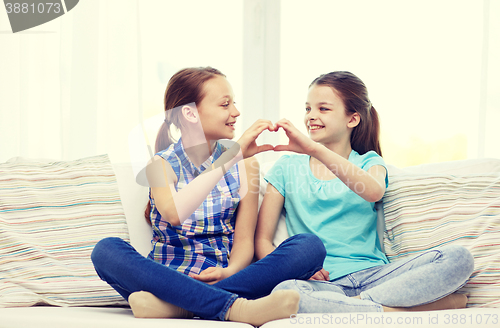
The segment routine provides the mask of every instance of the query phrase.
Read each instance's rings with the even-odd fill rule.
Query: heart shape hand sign
[[[238,141],[244,158],[252,156],[258,153],[271,150],[278,151],[291,151],[293,152],[310,154],[316,145],[316,143],[298,130],[288,119],[282,119],[274,125],[269,120],[258,120],[248,129],[244,133]],[[279,129],[284,130],[289,140],[288,144],[275,146],[268,144],[257,146],[256,140],[261,133],[265,130],[273,132],[279,131]]]

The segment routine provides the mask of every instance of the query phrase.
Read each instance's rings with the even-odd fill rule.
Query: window
[[[360,77],[368,87],[371,100],[380,116],[382,133],[381,138],[383,154],[387,163],[402,167],[424,163],[480,157],[478,146],[482,143],[478,139],[479,131],[481,86],[481,72],[483,60],[483,3],[476,1],[417,1],[412,2],[392,0],[376,1],[324,1],[316,0],[300,6],[294,1],[281,1],[281,116],[289,118],[298,126],[303,127],[302,118],[304,104],[309,83],[321,74],[337,70],[348,70]],[[490,118],[498,117],[499,102],[488,109],[487,126]],[[489,126],[486,131],[486,140],[500,139],[499,133]],[[484,156],[498,156],[500,147],[489,146]],[[497,65],[499,56],[490,57],[490,67]],[[490,52],[499,51],[498,42],[493,46],[490,41]],[[500,25],[496,22],[496,37],[497,41]]]
[[[141,45],[142,87],[142,98],[143,114],[150,143],[153,148],[158,129],[164,118],[163,97],[168,81],[172,75],[182,68],[200,66],[211,66],[218,69],[226,75],[233,88],[235,95],[235,100],[239,103],[243,94],[242,90],[243,58],[242,50],[243,46],[243,2],[231,0],[219,1],[216,6],[211,2],[201,0],[184,2],[180,1],[155,0],[151,1],[139,2],[139,20]]]

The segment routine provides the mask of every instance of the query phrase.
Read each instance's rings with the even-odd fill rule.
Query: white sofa
[[[149,252],[151,229],[143,218],[143,210],[148,198],[148,189],[136,183],[131,164],[109,164],[107,156],[98,156],[89,160],[64,162],[57,165],[17,158],[0,165],[0,327],[148,327],[152,325],[178,327],[212,326],[239,327],[250,326],[241,323],[200,320],[158,319],[136,319],[121,297],[89,271],[91,264],[88,255],[95,240],[107,235],[116,235],[128,239],[143,256]],[[469,295],[470,302],[467,309],[431,312],[324,314],[305,314],[267,323],[264,328],[307,326],[405,327],[413,325],[420,327],[433,327],[441,325],[495,327],[500,325],[500,200],[500,159],[482,159],[430,164],[401,169],[389,165],[391,184],[378,208],[380,240],[390,259],[403,258],[421,250],[447,243],[459,243],[469,247],[478,266],[471,278],[471,282],[460,291]],[[49,193],[46,199],[26,200],[36,190],[54,191],[50,180],[78,181],[76,185],[68,186],[61,182],[62,194],[55,196]],[[70,209],[68,217],[51,217],[51,196],[58,209]],[[281,220],[274,240],[277,244],[287,236],[284,220]],[[73,172],[96,172],[91,178]],[[100,216],[101,206],[106,206],[106,216]],[[26,185],[22,185],[26,179],[34,179]],[[62,273],[68,267],[75,272]],[[262,166],[264,172],[270,164]],[[111,189],[117,187],[119,195]]]

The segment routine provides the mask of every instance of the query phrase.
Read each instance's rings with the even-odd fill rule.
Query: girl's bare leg
[[[238,298],[230,308],[226,315],[226,320],[248,323],[256,326],[260,326],[269,321],[280,319],[288,318],[293,314],[297,313],[299,306],[300,297],[299,293],[293,290],[279,290],[265,297],[254,300],[249,300],[242,298]]]
[[[164,301],[158,298],[154,295],[145,291],[141,291],[130,294],[128,301],[133,313],[136,318],[193,318],[193,314],[190,312],[172,304]]]
[[[430,311],[439,310],[454,309],[465,308],[468,300],[466,296],[467,295],[454,293],[449,295],[434,302],[426,304],[413,307],[406,308],[400,307],[389,307],[383,306],[384,312],[392,312],[399,311],[397,312],[410,311]],[[359,296],[355,296],[355,298],[360,298]]]
[[[298,310],[300,297],[297,291],[291,290],[280,290],[268,296],[253,300],[249,300],[242,298],[236,299],[226,314],[226,320],[248,323],[255,326],[259,326],[269,321],[278,319],[289,318],[291,314],[296,314]],[[193,318],[193,313],[160,299],[148,292],[141,291],[132,293],[129,297],[128,301],[135,317],[140,318]]]

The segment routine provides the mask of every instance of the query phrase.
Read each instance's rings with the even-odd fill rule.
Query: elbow
[[[177,226],[181,225],[180,218],[174,206],[173,208],[171,207],[158,208],[158,212],[159,212],[163,220],[167,221],[168,222],[173,226]]]
[[[266,256],[268,254],[266,254],[257,248],[255,248],[255,255],[254,253],[256,260],[260,260]]]
[[[173,216],[175,217],[170,217],[167,221],[173,226],[178,226],[182,225],[182,224],[179,217],[177,216]]]
[[[363,197],[365,200],[371,203],[374,203],[380,201],[383,197],[385,192],[385,188],[375,188],[377,189],[365,194],[365,197]]]

